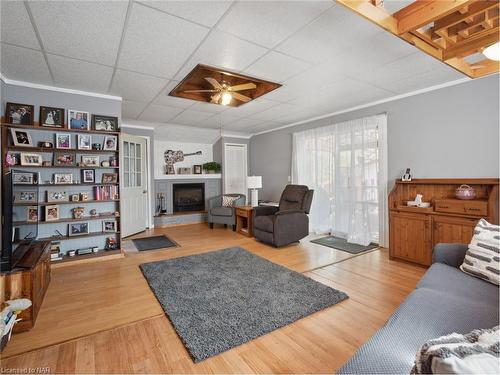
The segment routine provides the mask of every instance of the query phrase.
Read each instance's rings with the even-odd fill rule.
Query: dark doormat
[[[352,243],[348,243],[346,239],[341,238],[333,236],[327,236],[315,240],[311,240],[312,243],[316,243],[325,246],[343,251],[353,254],[358,254],[370,250],[377,248],[379,245],[375,243],[371,243],[367,246]]]
[[[134,239],[132,240],[137,250],[142,251],[159,249],[166,248],[175,247],[180,246],[176,242],[164,235],[155,236],[151,237]]]
[[[142,264],[141,269],[155,295],[193,359],[197,362],[218,354],[340,302],[348,298],[346,294],[279,265],[272,263],[241,248],[235,247],[196,255]]]

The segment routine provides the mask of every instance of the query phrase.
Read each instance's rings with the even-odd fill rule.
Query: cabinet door
[[[468,244],[473,236],[474,228],[478,221],[477,219],[471,219],[435,216],[433,219],[433,244],[442,243],[457,243]]]
[[[390,234],[390,253],[392,257],[400,258],[427,266],[431,264],[431,240],[432,236],[431,227],[431,218],[426,215],[418,214],[411,214],[395,212],[391,213]]]

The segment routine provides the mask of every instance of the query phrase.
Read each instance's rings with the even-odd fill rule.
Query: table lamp
[[[248,188],[252,190],[251,193],[251,206],[256,207],[254,206],[258,206],[258,189],[262,188],[262,177],[260,176],[248,176],[247,179],[247,184]]]

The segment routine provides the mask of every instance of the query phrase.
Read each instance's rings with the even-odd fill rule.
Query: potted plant
[[[207,173],[212,174],[219,173],[221,170],[221,165],[218,163],[214,161],[210,162],[203,164],[203,171],[204,169]]]

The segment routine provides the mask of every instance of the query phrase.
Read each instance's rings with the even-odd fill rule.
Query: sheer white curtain
[[[366,245],[373,241],[383,246],[387,245],[388,216],[387,211],[387,142],[386,138],[387,120],[386,114],[353,120],[295,133],[293,135],[292,182],[298,184],[304,184],[315,190],[310,216],[310,230],[316,233],[330,233],[345,238],[350,242]]]

